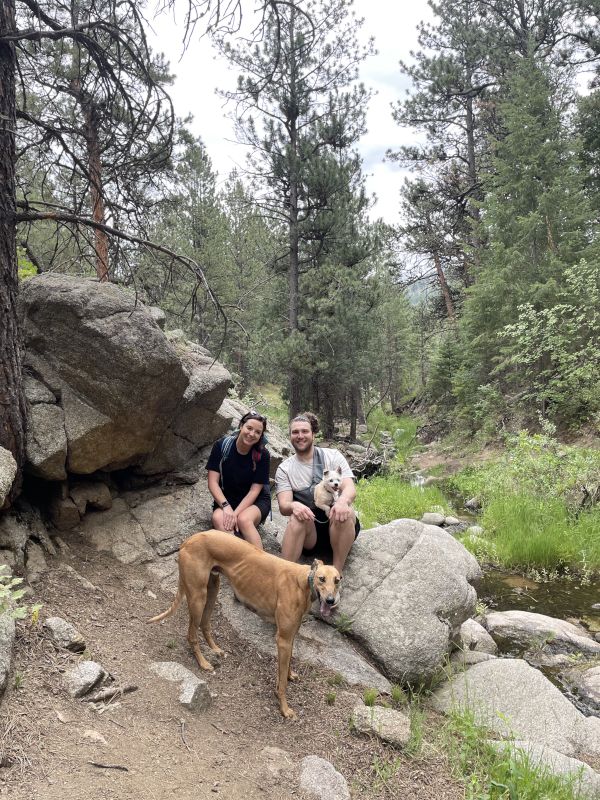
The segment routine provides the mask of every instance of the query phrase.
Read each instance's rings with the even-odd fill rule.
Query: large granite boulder
[[[214,436],[213,420],[230,384],[230,375],[201,348],[188,347],[181,337],[170,343],[152,315],[134,295],[111,284],[46,273],[32,278],[20,286],[19,311],[24,344],[25,391],[28,405],[27,469],[46,480],[64,480],[66,472],[82,474],[139,465],[146,473],[163,472],[182,466],[190,455]]]
[[[11,452],[0,446],[0,509],[2,508],[10,491],[17,472],[17,464]]]
[[[595,756],[600,755],[600,720],[596,717],[585,717],[541,672],[519,659],[498,658],[471,666],[466,672],[457,674],[433,695],[433,704],[437,711],[448,712],[456,708],[467,708],[472,711],[477,722],[503,737],[524,740],[549,747],[569,757],[582,753]]]
[[[230,421],[222,418],[218,411],[231,384],[231,375],[220,363],[216,362],[209,352],[199,345],[186,341],[181,331],[171,331],[166,334],[178,355],[189,381],[173,418],[164,432],[154,452],[143,461],[139,471],[146,474],[163,473],[178,469],[185,464],[204,446],[215,441],[227,431]]]
[[[438,527],[428,526],[414,520],[402,519],[361,533],[353,547],[345,566],[340,610],[349,621],[348,632],[365,647],[391,680],[403,683],[419,683],[429,681],[447,657],[463,622],[474,614],[477,594],[469,582],[477,579],[481,574],[477,561],[458,541]]]

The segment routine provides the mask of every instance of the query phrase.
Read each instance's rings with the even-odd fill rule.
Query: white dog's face
[[[342,474],[341,467],[339,467],[335,470],[324,470],[323,475],[323,481],[326,486],[332,491],[338,491],[342,481]]]

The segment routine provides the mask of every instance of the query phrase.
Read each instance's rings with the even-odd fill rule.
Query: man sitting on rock
[[[353,474],[344,456],[336,449],[314,447],[314,437],[318,430],[318,421],[315,415],[308,412],[297,416],[291,421],[289,431],[295,454],[282,462],[276,471],[276,490],[280,513],[290,518],[285,531],[282,546],[282,556],[289,561],[297,561],[302,553],[310,557],[317,552],[326,556],[332,552],[334,565],[341,574],[348,554],[360,529],[356,515],[351,506],[356,494]],[[324,470],[335,470],[339,467],[343,470],[339,497],[331,507],[329,519],[324,511],[314,505],[314,488],[322,479]]]

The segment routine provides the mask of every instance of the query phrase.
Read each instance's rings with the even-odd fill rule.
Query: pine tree
[[[288,386],[290,414],[298,413],[301,405],[302,370],[307,348],[300,331],[300,278],[302,271],[315,265],[328,246],[335,198],[347,190],[349,164],[356,163],[342,155],[353,146],[364,129],[364,111],[368,93],[361,85],[353,85],[358,64],[370,50],[359,47],[356,40],[358,23],[349,15],[351,0],[327,0],[323,3],[305,2],[281,8],[276,23],[267,24],[263,44],[252,49],[221,44],[231,62],[242,70],[237,91],[228,95],[235,102],[239,139],[252,147],[251,168],[259,177],[262,189],[261,206],[269,217],[285,226],[287,234],[286,265],[288,291],[286,361],[288,365]]]

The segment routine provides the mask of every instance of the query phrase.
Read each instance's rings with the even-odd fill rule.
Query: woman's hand
[[[234,510],[230,506],[226,506],[223,510],[223,521],[224,527],[226,531],[232,531],[236,530],[237,526],[237,516]]]

